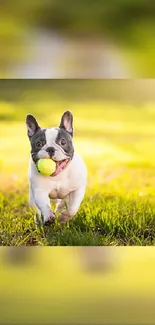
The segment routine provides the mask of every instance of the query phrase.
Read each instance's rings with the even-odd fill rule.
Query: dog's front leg
[[[69,194],[69,202],[68,209],[61,214],[59,218],[59,220],[61,224],[65,224],[68,221],[77,213],[81,203],[84,197],[85,191],[85,186],[83,186],[77,190],[74,191]]]
[[[38,208],[41,212],[43,216],[44,222],[44,224],[50,223],[54,222],[55,218],[55,216],[51,209],[50,199],[49,196],[48,192],[44,191],[45,190],[40,190],[36,189],[34,192],[34,197],[35,203]]]
[[[69,200],[68,196],[63,199],[61,199],[57,200],[57,203],[55,208],[54,213],[61,212],[63,212],[64,209],[67,209]]]
[[[34,197],[33,192],[31,185],[29,187],[29,203],[30,207],[31,207],[35,208],[37,215],[36,217],[36,214],[34,217],[35,224],[37,225],[37,217],[38,216],[40,222],[42,222],[41,217],[41,213],[40,209],[36,206]]]

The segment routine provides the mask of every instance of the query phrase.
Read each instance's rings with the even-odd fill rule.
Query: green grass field
[[[155,138],[155,111],[154,104],[132,105],[118,103],[94,102],[79,102],[55,101],[28,105],[26,102],[21,104],[15,103],[9,104],[5,102],[0,102],[0,222],[0,245],[66,245],[151,245],[155,245],[155,158],[154,154]],[[30,112],[36,116],[42,127],[57,126],[61,115],[66,108],[72,110],[75,118],[74,123],[75,129],[74,142],[76,151],[82,156],[88,166],[88,183],[85,197],[77,214],[62,230],[58,222],[53,226],[36,229],[34,222],[34,212],[28,207],[28,184],[27,175],[29,159],[29,142],[26,134],[25,119],[26,114]]]

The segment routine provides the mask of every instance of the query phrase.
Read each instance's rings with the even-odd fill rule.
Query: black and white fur
[[[31,146],[31,152],[29,172],[30,198],[29,199],[30,205],[35,207],[40,220],[41,222],[41,216],[43,216],[44,223],[54,222],[56,212],[60,212],[59,221],[63,224],[65,223],[76,214],[84,197],[87,179],[87,170],[85,164],[80,156],[75,153],[72,139],[73,137],[73,117],[71,111],[66,111],[62,117],[59,127],[41,129],[34,116],[29,114],[26,118],[27,131]],[[56,176],[43,176],[37,171],[36,164],[40,158],[52,158],[56,163],[66,159],[70,160],[66,167]],[[57,203],[54,213],[51,209],[50,198],[55,199]]]

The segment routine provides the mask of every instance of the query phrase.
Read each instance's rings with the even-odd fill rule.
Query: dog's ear
[[[29,114],[28,114],[26,118],[27,132],[29,137],[31,137],[40,129],[41,129],[39,125],[38,124],[38,123],[33,115]]]
[[[65,111],[61,118],[61,121],[59,127],[64,129],[69,133],[70,133],[71,136],[73,136],[73,116],[71,112],[72,111],[66,110],[68,111]]]

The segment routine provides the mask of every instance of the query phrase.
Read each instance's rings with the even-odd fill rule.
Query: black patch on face
[[[40,129],[30,138],[31,148],[31,152],[32,158],[35,163],[39,160],[38,156],[38,152],[41,150],[44,145],[46,145],[46,134],[45,136],[46,129]]]
[[[58,134],[56,140],[55,139],[56,144],[57,144],[63,149],[67,156],[71,158],[72,160],[74,153],[74,149],[72,141],[72,136],[66,131],[64,129],[58,128]]]

